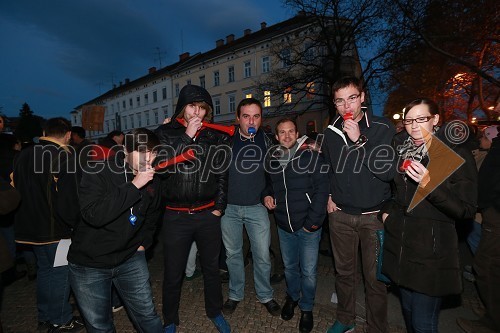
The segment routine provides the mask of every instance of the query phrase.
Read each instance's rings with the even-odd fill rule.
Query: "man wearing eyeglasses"
[[[377,218],[377,214],[384,202],[390,198],[391,192],[389,182],[392,174],[390,164],[383,162],[392,160],[392,150],[389,146],[395,133],[395,129],[388,119],[375,116],[362,110],[361,106],[365,99],[361,81],[356,78],[350,77],[341,79],[333,85],[334,99],[338,114],[331,125],[325,131],[322,151],[331,166],[330,179],[330,195],[327,208],[329,219],[330,234],[335,263],[336,275],[335,286],[338,299],[337,319],[333,326],[329,328],[328,333],[339,333],[354,331],[356,314],[356,281],[360,280],[358,276],[358,248],[361,247],[362,271],[364,276],[367,332],[388,332],[387,315],[387,298],[386,285],[376,279],[376,255],[381,250],[375,231],[383,229],[383,225]]]

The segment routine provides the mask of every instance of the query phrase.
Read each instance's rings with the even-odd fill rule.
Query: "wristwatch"
[[[364,135],[360,135],[358,139],[353,143],[357,146],[361,146],[365,144],[368,140],[366,136]]]

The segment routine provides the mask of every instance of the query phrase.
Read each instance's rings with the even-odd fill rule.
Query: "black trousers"
[[[163,294],[163,307],[162,311],[165,325],[173,323],[179,326],[179,307],[182,283],[184,278],[184,273],[190,248],[193,241],[197,242],[204,282],[204,293],[206,314],[210,318],[214,318],[221,313],[223,301],[221,282],[219,272],[219,257],[222,241],[220,221],[220,217],[213,215],[210,210],[195,214],[180,213],[166,210],[164,217],[162,234],[164,247],[164,271]]]

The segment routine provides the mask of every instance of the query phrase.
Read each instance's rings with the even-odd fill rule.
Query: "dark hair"
[[[4,151],[5,150],[10,150],[14,149],[14,147],[19,141],[15,136],[15,135],[7,133],[0,133],[0,150]]]
[[[72,134],[77,134],[80,138],[84,139],[86,136],[86,132],[84,128],[80,126],[73,126],[71,129]]]
[[[332,92],[334,93],[339,90],[351,86],[353,86],[358,89],[359,92],[363,92],[363,85],[361,79],[354,77],[343,77],[335,82],[332,87]]]
[[[241,114],[241,108],[244,106],[250,105],[254,104],[258,106],[261,112],[261,116],[262,114],[262,105],[260,101],[256,99],[251,97],[252,98],[246,98],[240,101],[240,102],[237,107],[237,117],[239,118]]]
[[[117,130],[114,130],[109,133],[108,132],[107,138],[111,139],[116,136],[124,135],[125,134],[121,131]]]
[[[138,128],[133,130],[125,135],[124,145],[127,152],[130,153],[134,151],[152,151],[159,146],[160,142],[156,135],[150,130],[145,128]]]
[[[279,125],[280,125],[286,122],[292,122],[295,128],[296,132],[298,132],[298,129],[296,120],[290,117],[283,117],[285,118],[281,118],[276,124],[275,126],[275,130],[276,136],[278,133],[278,129]]]
[[[403,110],[406,118],[406,116],[407,112],[412,108],[417,105],[422,105],[420,104],[427,105],[429,110],[429,111],[431,115],[435,115],[439,114],[439,108],[436,102],[428,98],[417,98],[406,105]]]
[[[56,118],[52,118],[48,120],[45,124],[44,128],[45,136],[55,137],[58,138],[62,137],[66,135],[66,133],[71,132],[71,125],[70,121],[62,117],[58,117]]]

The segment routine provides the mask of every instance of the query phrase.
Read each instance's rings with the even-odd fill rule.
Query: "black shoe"
[[[224,315],[228,315],[232,314],[235,310],[239,302],[231,299],[229,299],[224,303],[222,311]]]
[[[285,279],[285,275],[283,274],[276,273],[272,275],[270,279],[270,282],[272,285],[280,283],[281,281]]]
[[[299,331],[303,333],[309,333],[313,328],[314,324],[312,311],[302,311],[299,326]]]
[[[281,318],[286,321],[287,321],[293,318],[294,314],[294,310],[297,305],[298,305],[298,301],[293,301],[293,299],[288,295],[286,295],[286,298],[285,303],[282,308],[281,314]]]
[[[38,321],[37,330],[37,331],[42,332],[47,332],[48,329],[53,327],[52,324],[51,325],[49,321]]]
[[[280,306],[275,300],[272,300],[266,303],[262,303],[266,308],[269,313],[273,316],[277,316],[280,315],[281,311],[281,307]]]

